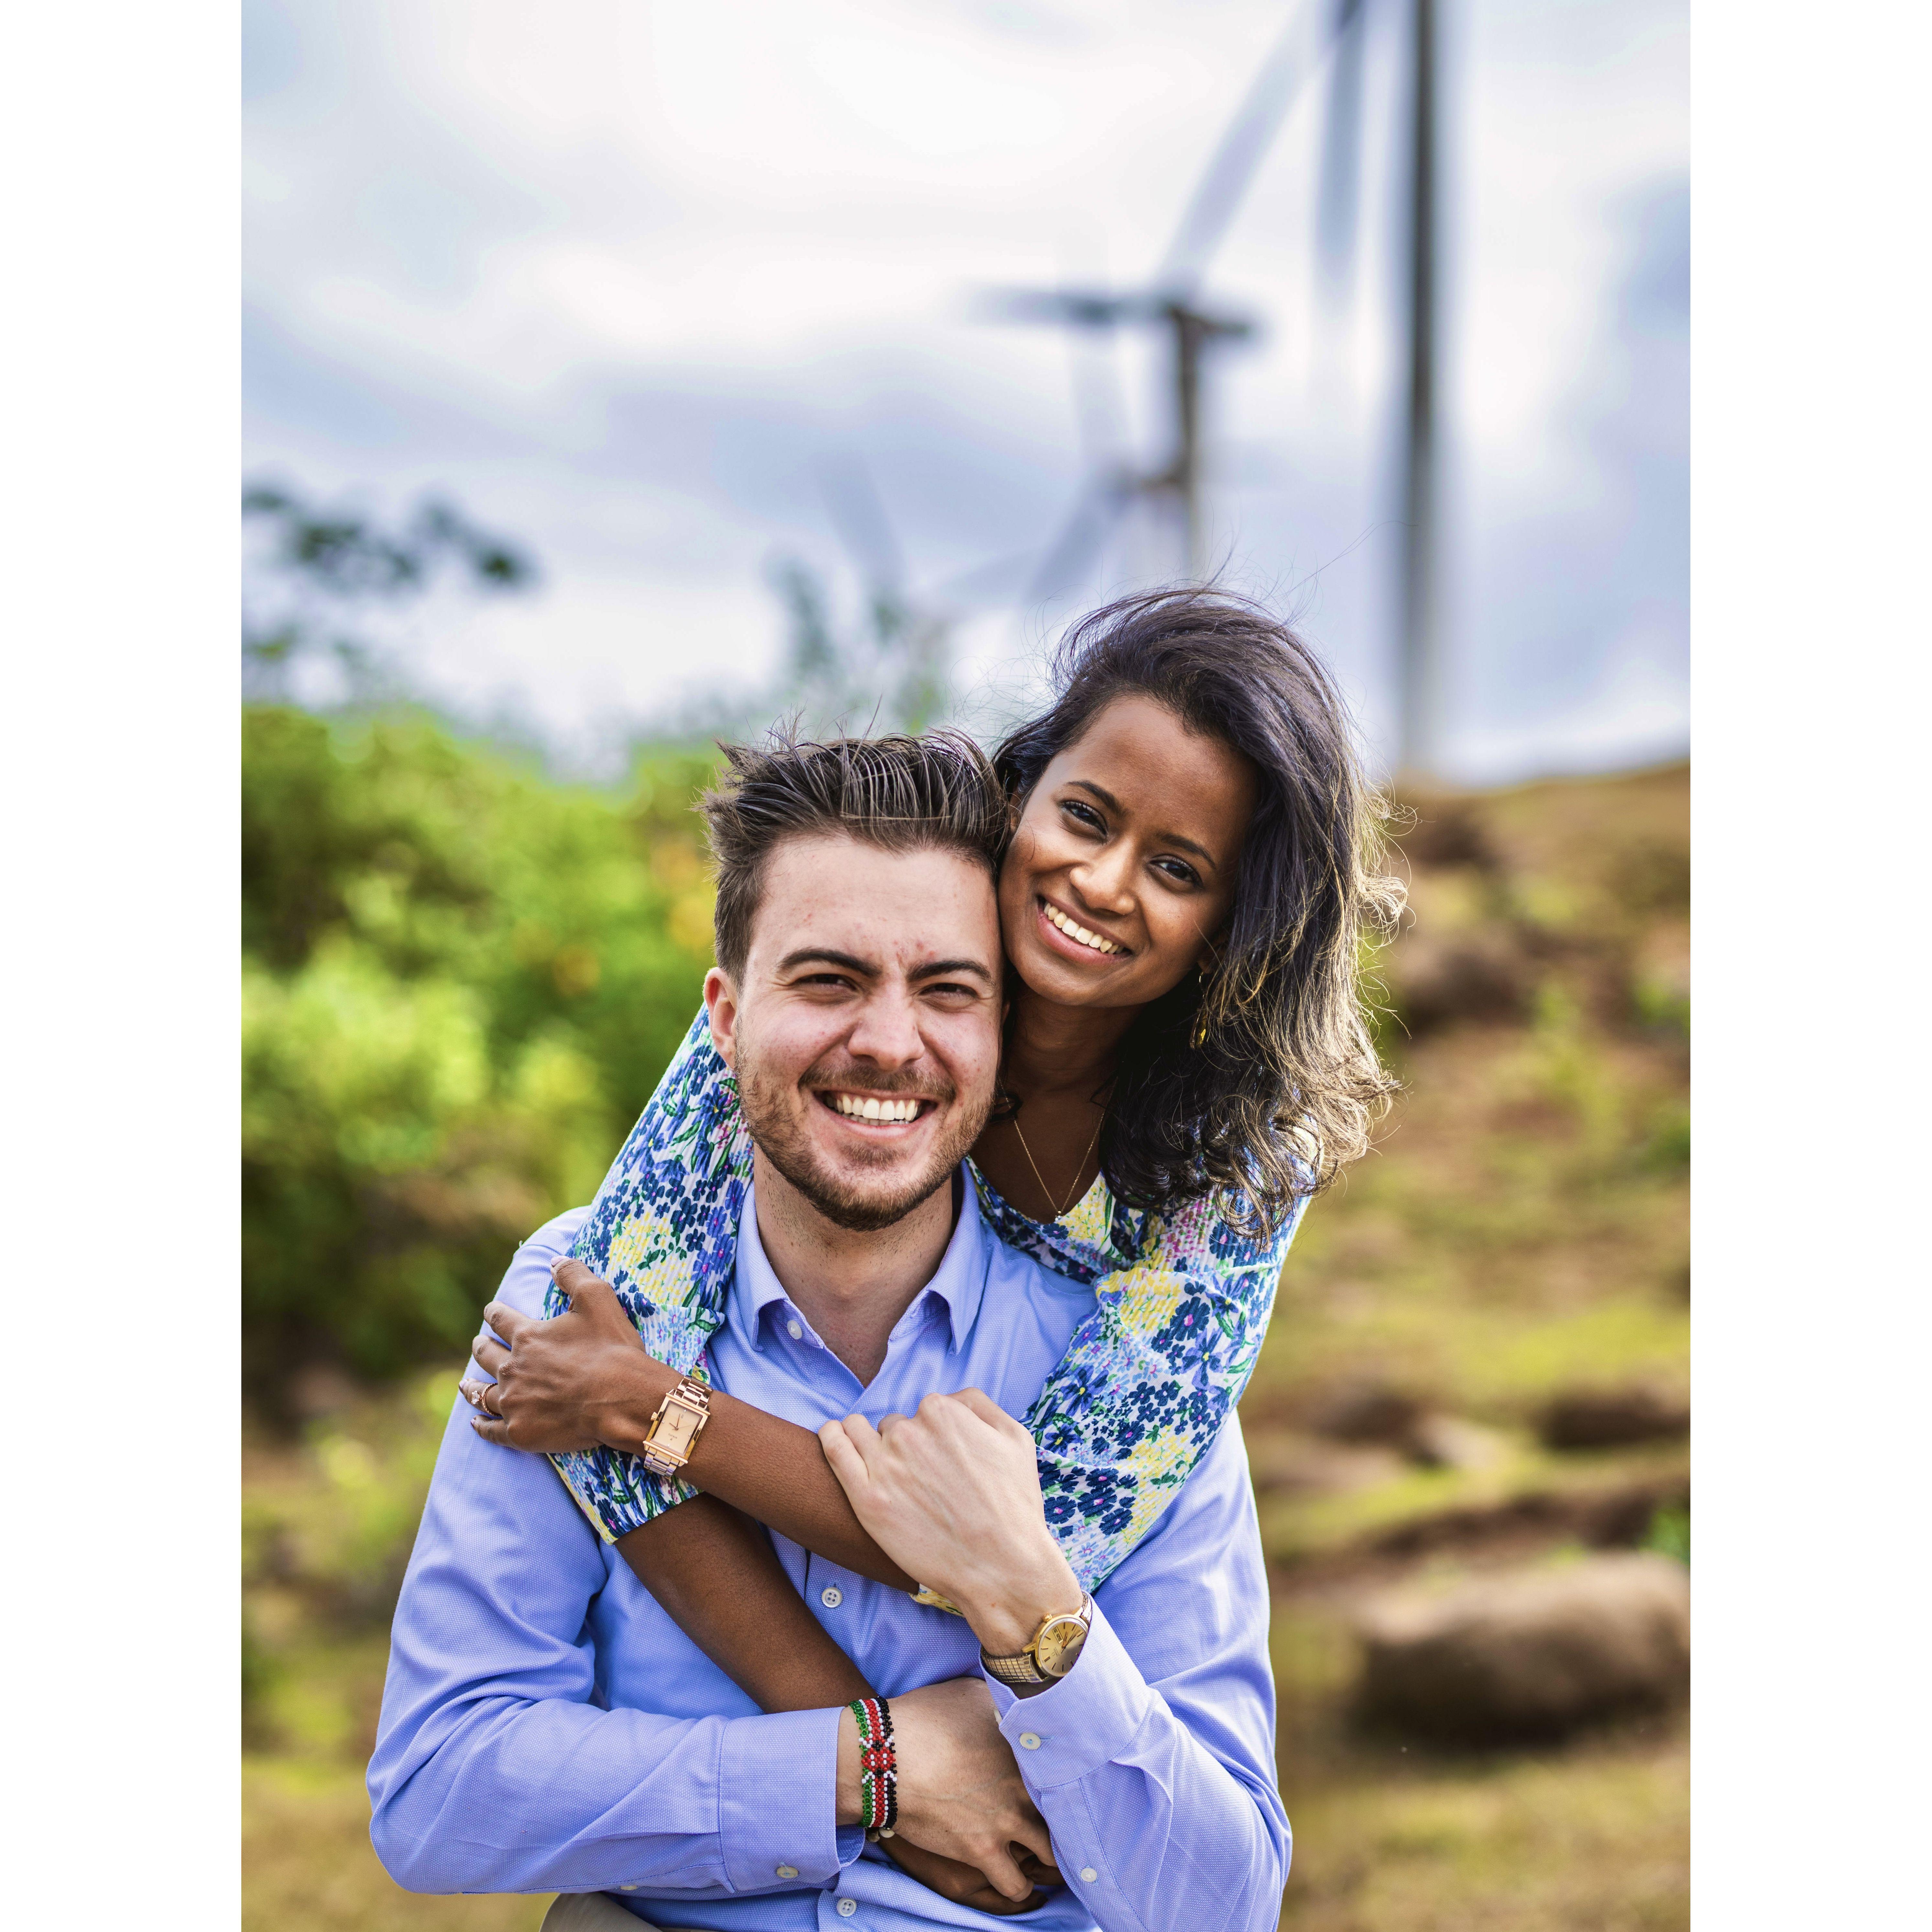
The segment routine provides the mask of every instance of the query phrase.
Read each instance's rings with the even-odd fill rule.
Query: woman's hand
[[[1015,1843],[1008,1850],[1022,1876],[1035,1888],[1024,1898],[1016,1901],[995,1888],[981,1870],[927,1850],[907,1839],[902,1831],[879,1847],[914,1880],[951,1901],[992,1916],[1015,1916],[1036,1910],[1046,1902],[1047,1892],[1064,1882],[1054,1867],[1042,1862],[1034,1852]]]
[[[509,1346],[479,1335],[471,1350],[477,1364],[495,1379],[494,1385],[468,1378],[461,1392],[484,1415],[472,1426],[487,1440],[538,1454],[584,1450],[605,1444],[633,1448],[640,1440],[662,1396],[680,1379],[674,1371],[647,1354],[611,1287],[578,1261],[566,1258],[553,1264],[552,1276],[572,1304],[566,1312],[550,1320],[537,1320],[495,1300],[485,1306],[484,1320]]]
[[[891,1699],[894,1744],[897,1751],[898,1836],[928,1852],[976,1869],[1010,1910],[1034,1903],[1034,1887],[1060,1884],[1047,1827],[1027,1792],[983,1682],[976,1678],[960,1678],[929,1685]],[[848,1823],[860,1816],[860,1746],[856,1724],[848,1711],[841,1714],[838,1766],[838,1816]],[[966,1898],[973,1888],[956,1874],[938,1874],[939,1883],[908,1862],[908,1870],[948,1897]]]
[[[988,1652],[1010,1655],[1026,1646],[1046,1616],[1078,1610],[1084,1594],[1044,1521],[1034,1437],[980,1390],[969,1388],[956,1394],[928,1395],[914,1418],[888,1414],[877,1430],[857,1414],[825,1425],[818,1432],[826,1458],[864,1528],[895,1564],[959,1608]]]

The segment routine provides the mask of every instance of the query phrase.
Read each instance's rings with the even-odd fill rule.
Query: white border
[[[1932,40],[1923,10],[1891,7],[1850,13],[1700,0],[1694,20],[1693,503],[1695,773],[1696,1616],[1694,1907],[1708,1930],[1899,1925],[1922,1912],[1928,1628],[1922,1592],[1928,1276],[1916,1229],[1925,1192],[1924,964],[1917,865],[1926,722],[1928,368],[1924,197],[1932,175],[1923,90]]]
[[[7,1718],[12,1922],[94,1924],[124,1915],[219,1927],[238,1918],[237,1286],[236,531],[238,34],[235,9],[108,3],[13,13],[0,80],[0,150],[8,189],[6,515],[6,716],[5,1182],[17,1247],[4,1371],[9,1548]]]

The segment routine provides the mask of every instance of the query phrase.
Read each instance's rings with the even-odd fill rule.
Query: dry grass
[[[1284,1792],[1298,1838],[1294,1874],[1284,1905],[1285,1932],[1678,1932],[1688,1920],[1688,1750],[1681,1726],[1533,1757],[1517,1756],[1478,1762],[1400,1759],[1394,1751],[1360,1756],[1318,1778],[1294,1780]]]
[[[384,1872],[369,1842],[369,1805],[358,1768],[350,1764],[315,1765],[260,1759],[244,1761],[244,1932],[537,1932],[550,1897],[428,1898],[405,1893]]]

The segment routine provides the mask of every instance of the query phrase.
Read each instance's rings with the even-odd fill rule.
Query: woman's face
[[[1257,800],[1257,778],[1250,761],[1217,739],[1191,732],[1174,712],[1152,699],[1136,694],[1114,700],[1094,717],[1084,733],[1050,761],[1024,805],[1000,876],[1000,910],[1005,949],[1022,977],[1033,992],[1060,1005],[1110,1006],[1145,1004],[1177,986],[1221,933],[1232,910],[1240,853]]]

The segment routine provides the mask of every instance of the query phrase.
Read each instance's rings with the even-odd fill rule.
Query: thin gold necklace
[[[1028,1146],[1016,1112],[1010,1120],[1045,1197],[1054,1210],[1053,1219],[1058,1220],[1073,1205],[1074,1196],[1071,1192],[1065,1206],[1055,1205],[1054,1196],[1047,1186]],[[1072,1186],[1077,1191],[1087,1159],[1090,1156],[1104,1120],[1104,1111],[1087,1148],[1076,1166]]]

